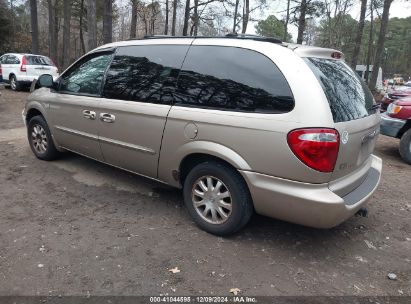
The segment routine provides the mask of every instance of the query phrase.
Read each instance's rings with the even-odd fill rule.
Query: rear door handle
[[[115,116],[111,114],[107,113],[101,113],[100,116],[100,120],[107,123],[113,123],[115,120]]]
[[[93,120],[96,118],[96,112],[88,110],[83,110],[83,117],[88,119]]]

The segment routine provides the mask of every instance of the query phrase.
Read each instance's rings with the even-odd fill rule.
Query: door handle
[[[100,116],[100,120],[107,123],[113,123],[115,120],[115,116],[111,114],[107,113],[101,113]]]
[[[88,119],[93,120],[96,118],[96,112],[88,110],[83,110],[83,117]]]

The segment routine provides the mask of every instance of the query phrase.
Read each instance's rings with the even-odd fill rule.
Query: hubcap
[[[32,144],[37,153],[42,154],[46,152],[48,144],[47,137],[46,133],[44,129],[41,125],[37,124],[33,126],[31,134],[31,138]]]
[[[211,224],[221,224],[227,221],[232,211],[232,200],[230,192],[224,183],[216,177],[210,176],[203,176],[194,183],[192,190],[192,201],[195,209],[202,219]]]

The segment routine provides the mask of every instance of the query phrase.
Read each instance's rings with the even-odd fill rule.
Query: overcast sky
[[[391,6],[390,13],[390,18],[394,17],[405,18],[411,16],[411,0],[394,0]],[[267,4],[271,2],[268,9],[259,15],[261,16],[254,16],[260,18],[265,18],[270,15],[273,14],[280,19],[286,14],[282,11],[286,10],[287,0],[267,0]],[[353,7],[350,13],[354,19],[358,20],[360,13],[360,3],[359,3]],[[297,34],[297,27],[294,25],[290,25],[289,31],[292,35],[295,41]],[[252,22],[248,28],[246,33],[255,34],[255,26],[256,22]],[[251,3],[256,0],[250,0]]]

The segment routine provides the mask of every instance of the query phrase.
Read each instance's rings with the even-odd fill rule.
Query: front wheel
[[[185,204],[191,216],[199,227],[210,233],[218,235],[227,235],[232,234],[244,227],[248,222],[253,212],[253,206],[251,197],[245,182],[239,173],[233,168],[219,162],[212,161],[198,164],[190,171],[185,180],[183,192]]]
[[[27,130],[28,132],[28,138],[31,150],[35,155],[39,159],[48,161],[53,160],[57,158],[59,154],[54,144],[50,131],[46,122],[42,116],[34,116],[29,121]]]
[[[411,164],[411,129],[410,129],[404,133],[401,138],[400,142],[400,146],[399,148],[400,154],[404,161],[408,163],[409,164]]]

